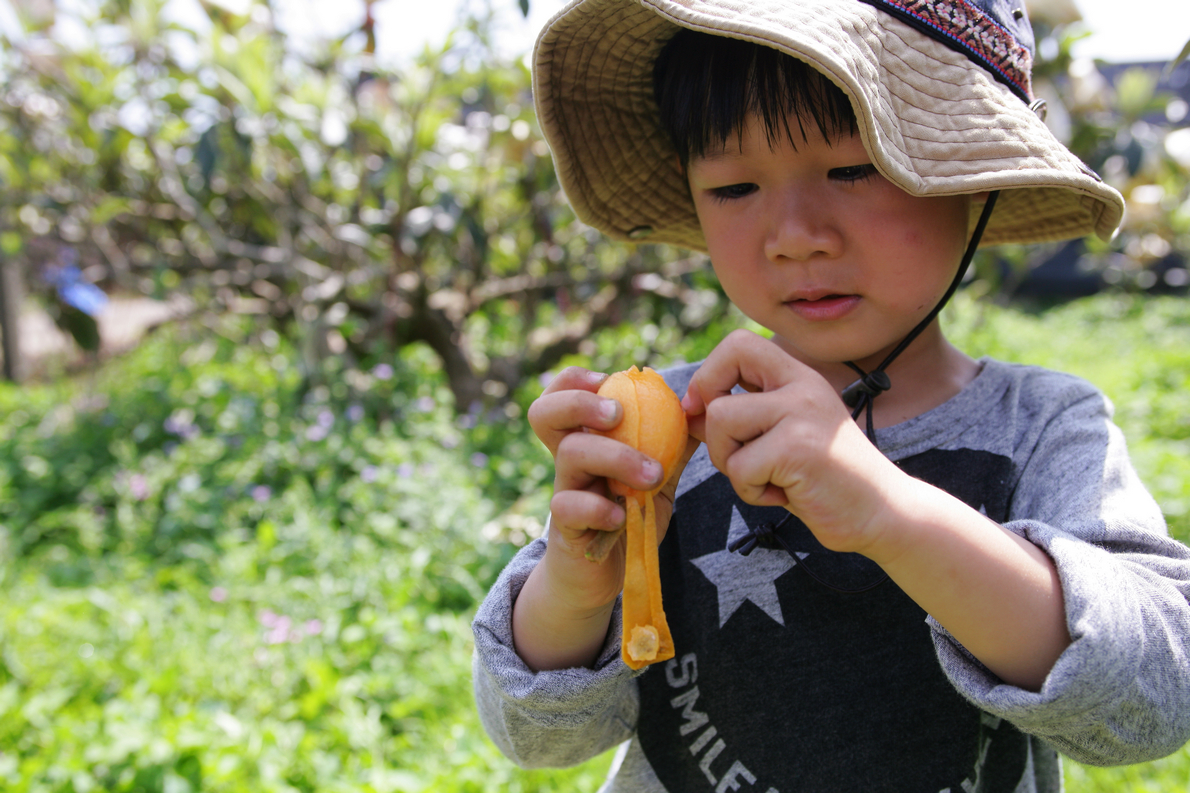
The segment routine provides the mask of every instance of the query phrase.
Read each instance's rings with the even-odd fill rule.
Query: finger
[[[594,492],[579,490],[557,491],[550,502],[551,516],[551,530],[557,529],[575,537],[591,529],[602,531],[615,531],[624,525],[626,517],[625,509],[613,500]]]
[[[736,458],[746,451],[746,447],[729,460],[728,468],[732,473],[727,476],[736,494],[746,503],[758,506],[784,506],[790,503],[785,491],[767,479],[765,473],[747,465],[736,465]]]
[[[555,461],[555,491],[589,489],[601,479],[615,480],[636,490],[647,491],[659,486],[663,470],[658,462],[625,444],[607,437],[591,433],[572,433],[561,439]]]
[[[737,385],[742,385],[747,391],[771,391],[780,388],[796,377],[800,364],[771,341],[748,331],[740,330],[728,335],[711,353],[693,376],[682,405],[688,414],[695,415],[705,411],[706,406],[716,399],[730,394]]]
[[[746,503],[761,506],[778,506],[788,504],[789,500],[782,485],[790,483],[790,464],[788,459],[791,453],[797,454],[784,439],[778,429],[764,430],[746,429],[746,433],[755,433],[751,439],[725,441],[717,439],[715,454],[712,460],[718,469],[727,476],[738,496]]]
[[[579,366],[571,366],[564,369],[551,379],[542,394],[554,393],[559,391],[575,389],[579,390],[596,391],[610,375],[591,371]]]
[[[719,470],[727,474],[727,460],[742,447],[759,437],[772,428],[781,418],[780,405],[776,403],[771,394],[732,394],[718,399],[709,406],[705,418],[705,440],[711,462]]]
[[[585,427],[607,431],[618,425],[623,415],[621,406],[614,400],[600,397],[591,391],[578,389],[566,389],[551,393],[545,393],[531,404],[528,414],[529,422],[535,433],[552,454],[556,456],[559,444],[564,437]]]

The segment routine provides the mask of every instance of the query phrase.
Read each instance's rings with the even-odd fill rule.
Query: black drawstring
[[[999,195],[999,191],[990,191],[957,272],[947,291],[931,311],[897,346],[876,369],[867,372],[851,361],[844,362],[861,377],[842,391],[842,398],[846,405],[852,409],[852,420],[856,419],[866,409],[866,434],[871,442],[876,446],[876,438],[872,414],[872,406],[875,398],[892,387],[891,381],[884,370],[932,323],[957,290],[969,268]]]
[[[777,531],[794,517],[792,513],[788,513],[777,523],[763,523],[755,527],[748,526],[748,533],[728,544],[728,552],[738,552],[746,557],[758,546],[774,550],[781,548],[798,561],[797,567],[801,568],[816,583],[840,593],[851,594],[869,591],[887,580],[888,576],[884,574],[872,583],[856,589],[845,589],[829,583],[821,578],[806,564],[804,558],[798,559],[795,552]]]

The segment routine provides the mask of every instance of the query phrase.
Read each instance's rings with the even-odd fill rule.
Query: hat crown
[[[959,52],[986,69],[998,80],[1004,83],[1026,103],[1032,101],[1031,72],[1035,48],[1035,39],[1023,0],[861,0],[900,19],[932,38]]]

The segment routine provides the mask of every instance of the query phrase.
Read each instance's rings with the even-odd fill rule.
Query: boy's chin
[[[878,366],[892,350],[897,342],[875,348],[870,345],[825,345],[799,344],[778,335],[773,335],[772,340],[789,355],[825,375],[841,369],[852,372],[846,363],[851,362],[867,371]]]

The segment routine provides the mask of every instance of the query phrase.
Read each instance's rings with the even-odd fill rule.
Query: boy
[[[672,242],[707,251],[728,297],[773,336],[732,333],[701,363],[665,373],[689,415],[692,435],[683,471],[663,491],[673,507],[658,510],[662,590],[677,655],[637,674],[618,660],[623,551],[598,566],[583,557],[592,535],[620,527],[625,514],[604,489],[608,478],[650,490],[662,475],[654,461],[583,428],[610,428],[620,420],[619,406],[594,395],[603,376],[571,368],[558,376],[530,411],[530,422],[557,462],[548,536],[523,550],[503,574],[477,615],[475,685],[482,718],[500,748],[522,765],[571,765],[623,741],[607,791],[1058,791],[1062,782],[1055,748],[1091,764],[1137,762],[1171,753],[1190,737],[1189,551],[1167,537],[1159,509],[1136,478],[1104,397],[1083,381],[1053,372],[969,358],[946,342],[936,319],[979,243],[1052,239],[1093,232],[1109,237],[1121,217],[1122,200],[1052,138],[1030,105],[1031,34],[1023,12],[1007,3],[958,0],[580,0],[550,21],[534,54],[537,108],[567,194],[581,218],[612,235]]]

